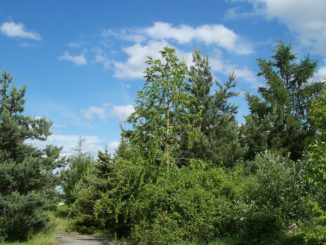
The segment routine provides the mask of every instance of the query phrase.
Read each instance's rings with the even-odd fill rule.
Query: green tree
[[[115,161],[106,149],[105,151],[99,151],[97,161],[92,160],[88,162],[89,157],[83,159],[84,164],[80,166],[83,171],[78,174],[78,178],[73,177],[73,176],[76,171],[68,175],[74,179],[73,192],[73,199],[71,200],[70,215],[72,227],[76,230],[83,233],[93,233],[97,230],[102,229],[106,229],[105,224],[102,220],[109,217],[97,217],[94,212],[96,203],[100,201],[103,193],[110,191],[116,186],[116,182],[114,181],[113,176],[115,169]],[[78,161],[79,165],[82,161]]]
[[[266,87],[260,87],[258,91],[259,95],[247,95],[247,99],[249,106],[250,114],[246,119],[246,125],[242,128],[243,142],[249,148],[246,157],[252,159],[256,153],[269,149],[280,151],[285,155],[290,153],[290,158],[294,160],[301,158],[304,151],[315,134],[315,130],[312,126],[308,117],[309,109],[312,97],[320,91],[321,84],[308,82],[313,78],[317,63],[307,56],[299,62],[298,61],[290,46],[280,42],[277,47],[274,54],[270,60],[258,59],[258,63],[260,70],[259,74],[266,82]]]
[[[28,140],[45,140],[50,134],[49,129],[52,123],[43,118],[33,118],[23,114],[24,109],[26,85],[21,89],[17,89],[13,84],[12,78],[7,72],[3,72],[0,79],[0,215],[0,240],[25,240],[30,236],[49,226],[49,219],[45,211],[55,205],[55,185],[58,184],[58,178],[52,171],[61,165],[59,158],[60,149],[52,146],[48,146],[43,150],[38,149],[25,142]]]
[[[193,128],[198,130],[196,137],[187,137],[184,142],[191,146],[187,152],[190,158],[195,158],[213,162],[215,164],[223,166],[232,166],[236,160],[243,154],[238,138],[238,127],[235,118],[237,111],[237,107],[229,102],[230,99],[238,94],[232,91],[235,86],[235,74],[230,74],[229,78],[223,85],[215,80],[217,90],[213,91],[213,79],[209,65],[208,58],[201,55],[199,50],[196,50],[193,55],[193,64],[190,68],[189,73],[189,77],[191,100],[189,113],[191,114],[191,124]],[[188,139],[190,142],[185,141]]]
[[[316,189],[313,195],[311,204],[313,208],[314,213],[318,218],[320,223],[326,224],[326,88],[324,87],[323,91],[320,96],[316,96],[312,104],[312,108],[310,112],[310,117],[314,126],[317,128],[317,133],[315,141],[309,146],[308,163],[307,172],[307,176],[309,183],[313,185]],[[324,236],[326,240],[326,235],[325,231],[326,227],[324,227]],[[325,87],[325,81],[324,84]]]
[[[66,169],[61,171],[62,182],[62,186],[64,194],[64,199],[66,204],[70,205],[76,200],[77,196],[76,189],[75,191],[76,186],[90,168],[95,168],[95,161],[92,155],[88,153],[84,153],[82,149],[83,145],[84,139],[80,138],[78,142],[76,149],[75,147],[76,154],[69,157]]]
[[[154,163],[171,165],[180,159],[177,153],[180,148],[181,141],[181,137],[193,129],[189,124],[189,116],[188,109],[190,101],[189,95],[186,91],[187,85],[185,78],[187,69],[185,64],[178,59],[173,48],[166,47],[161,51],[162,59],[153,59],[149,57],[146,63],[148,66],[145,72],[145,84],[142,90],[138,92],[135,111],[129,118],[128,121],[132,126],[132,130],[124,132],[124,137],[133,143],[140,146],[148,159]]]

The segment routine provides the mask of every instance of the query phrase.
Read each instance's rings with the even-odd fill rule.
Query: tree
[[[259,152],[270,149],[282,152],[284,155],[289,154],[291,159],[295,160],[301,158],[304,151],[315,134],[315,130],[310,121],[308,115],[312,97],[320,91],[321,83],[312,83],[308,82],[313,78],[317,63],[309,58],[309,55],[298,63],[296,55],[292,51],[291,46],[280,42],[277,47],[274,54],[270,60],[258,59],[258,64],[261,71],[257,74],[266,80],[266,87],[260,87],[258,91],[259,95],[247,95],[247,100],[249,105],[250,115],[246,117],[246,125],[242,128],[243,142],[249,148],[246,157],[251,159]]]
[[[54,206],[55,190],[55,185],[58,184],[58,179],[52,171],[61,165],[59,158],[60,149],[52,146],[48,146],[43,150],[38,149],[25,142],[28,140],[45,140],[50,134],[49,129],[52,123],[43,118],[33,118],[23,114],[24,109],[26,85],[21,89],[17,89],[13,84],[12,78],[7,72],[3,72],[0,81],[0,214],[0,240],[26,240],[29,236],[34,234],[49,226],[49,218],[45,211]]]
[[[69,157],[68,160],[67,169],[61,171],[62,183],[63,190],[64,194],[64,199],[66,204],[71,205],[77,198],[77,194],[75,189],[77,184],[90,169],[95,167],[95,161],[92,155],[88,153],[84,153],[82,149],[83,145],[84,139],[80,138],[77,145],[75,149],[76,154]]]
[[[314,210],[322,220],[324,224],[326,220],[326,154],[326,92],[325,81],[323,91],[320,96],[316,97],[313,102],[310,113],[310,118],[313,124],[317,130],[317,134],[315,140],[309,147],[307,174],[309,183],[313,185],[316,189],[316,193],[313,198],[313,202]]]
[[[196,50],[193,55],[193,64],[190,68],[189,77],[191,100],[189,113],[191,114],[191,125],[198,130],[197,136],[198,140],[188,137],[192,146],[187,152],[190,158],[200,159],[213,162],[214,164],[224,166],[232,166],[236,160],[241,156],[243,151],[240,146],[238,138],[238,127],[235,118],[237,111],[237,107],[229,102],[229,99],[237,95],[237,93],[231,91],[235,86],[235,74],[231,73],[227,81],[223,84],[215,81],[218,90],[213,91],[213,77],[209,65],[208,58],[201,55],[199,50]],[[188,145],[190,144],[185,140]]]
[[[99,218],[95,214],[95,204],[100,201],[102,194],[114,188],[116,184],[112,178],[113,173],[115,169],[113,159],[110,155],[107,150],[103,151],[99,151],[97,162],[91,156],[86,154],[78,155],[73,157],[71,168],[64,174],[66,178],[66,184],[69,184],[66,193],[66,199],[69,201],[70,207],[70,223],[75,230],[84,233],[93,233],[101,228],[105,228]],[[73,198],[68,199],[69,197]],[[105,219],[106,217],[101,218]]]
[[[181,137],[193,128],[189,124],[189,117],[188,109],[190,101],[189,94],[186,93],[187,84],[185,78],[187,69],[185,64],[179,61],[173,48],[166,47],[161,51],[162,59],[155,60],[149,57],[146,63],[148,66],[145,72],[145,84],[142,90],[138,92],[138,97],[136,101],[136,105],[135,112],[129,117],[128,121],[132,126],[132,130],[124,131],[124,137],[134,143],[140,146],[148,159],[151,163],[171,165],[176,161],[180,160],[177,153],[180,148]]]

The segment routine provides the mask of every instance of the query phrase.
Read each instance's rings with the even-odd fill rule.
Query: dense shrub
[[[304,239],[306,244],[309,245],[322,245],[326,244],[326,226],[317,226],[316,228],[311,231],[307,232],[305,235]]]
[[[257,185],[253,188],[249,190],[246,196],[246,202],[252,206],[246,215],[245,228],[242,234],[248,238],[257,238],[265,236],[270,236],[282,231],[292,222],[296,222],[297,220],[307,218],[305,199],[305,185],[302,166],[301,162],[294,162],[277,154],[267,152],[257,156],[255,160],[250,163],[251,166],[256,166],[256,171],[253,177]]]
[[[232,174],[228,174],[223,170],[219,168],[205,169],[194,169],[187,167],[168,170],[160,175],[155,183],[151,183],[144,186],[143,191],[138,195],[137,202],[133,205],[132,227],[132,237],[141,244],[171,244],[183,240],[194,241],[199,240],[204,241],[208,241],[217,237],[226,236],[237,232],[242,223],[241,218],[246,206],[241,199],[243,190],[240,186],[244,183],[239,175]]]
[[[47,201],[45,196],[39,193],[31,192],[25,195],[22,195],[17,192],[13,192],[10,196],[6,197],[0,196],[0,209],[4,212],[0,219],[0,239],[7,240],[25,240],[35,234],[41,231],[51,227],[50,219],[48,215],[44,211],[44,206]]]
[[[127,236],[130,234],[131,222],[131,210],[133,209],[133,205],[137,202],[139,192],[140,192],[145,184],[154,180],[156,171],[156,167],[149,167],[142,157],[139,153],[139,149],[137,147],[133,148],[126,144],[121,144],[119,151],[119,155],[114,162],[114,168],[110,172],[107,178],[107,182],[111,185],[104,190],[103,190],[99,199],[96,203],[94,208],[96,217],[104,228],[107,233],[116,234],[119,236]]]

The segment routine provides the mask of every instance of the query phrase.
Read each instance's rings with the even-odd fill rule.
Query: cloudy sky
[[[216,79],[223,81],[229,72],[235,71],[238,83],[237,90],[241,94],[233,101],[239,106],[238,121],[243,123],[243,117],[249,112],[242,92],[247,91],[254,93],[264,82],[258,78],[256,60],[260,57],[270,57],[277,42],[281,40],[291,44],[299,58],[308,54],[319,62],[316,79],[326,78],[326,0],[177,0],[152,1],[148,0],[92,1],[62,0],[52,1],[32,0],[28,1],[0,0],[0,70],[8,70],[12,75],[17,86],[27,83],[28,89],[27,94],[26,113],[35,116],[44,116],[53,121],[52,136],[48,139],[48,143],[66,146],[63,153],[70,153],[80,136],[86,138],[85,149],[94,153],[100,148],[107,146],[112,152],[117,146],[120,139],[120,128],[128,115],[132,112],[137,91],[143,86],[144,62],[147,56],[158,57],[158,51],[167,45],[175,47],[180,58],[191,65],[191,52],[198,47],[209,57],[212,70]]]

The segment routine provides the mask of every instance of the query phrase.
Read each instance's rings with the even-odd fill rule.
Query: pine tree
[[[260,59],[258,61],[260,71],[258,75],[265,79],[266,83],[266,87],[260,87],[258,91],[259,95],[247,95],[250,112],[246,119],[246,125],[242,128],[243,142],[249,149],[246,155],[247,158],[252,159],[256,153],[269,149],[277,150],[284,154],[289,154],[291,159],[295,160],[301,158],[303,153],[313,136],[315,131],[307,117],[312,97],[320,90],[321,83],[308,83],[313,77],[317,64],[307,56],[298,63],[297,58],[293,53],[290,45],[279,43],[274,54],[270,60]]]
[[[49,129],[52,123],[43,118],[33,118],[23,114],[24,109],[26,85],[19,89],[14,86],[12,78],[7,72],[3,72],[0,81],[0,215],[0,240],[25,240],[30,236],[49,226],[49,219],[45,212],[55,204],[54,200],[55,196],[55,185],[58,184],[58,178],[53,174],[53,170],[61,164],[59,157],[60,149],[52,146],[47,146],[44,150],[40,150],[25,142],[28,140],[45,140],[50,134]]]
[[[95,168],[95,161],[92,155],[88,153],[83,152],[83,143],[86,140],[80,137],[78,141],[77,145],[74,150],[76,153],[68,158],[67,162],[68,168],[61,171],[62,182],[62,186],[64,194],[65,204],[71,205],[77,198],[77,194],[75,190],[76,186],[86,174],[90,168]]]
[[[235,74],[230,74],[229,79],[223,84],[215,81],[217,90],[213,91],[213,77],[209,65],[208,58],[201,55],[199,50],[196,50],[193,55],[193,64],[190,68],[189,75],[191,102],[189,111],[191,115],[191,125],[199,130],[198,136],[199,140],[193,140],[194,137],[187,137],[194,142],[188,152],[189,157],[213,162],[214,164],[222,166],[232,166],[236,159],[242,156],[242,152],[238,138],[238,127],[235,119],[235,115],[237,111],[237,107],[229,102],[230,99],[238,94],[232,91],[235,86]]]

